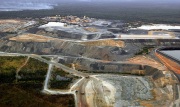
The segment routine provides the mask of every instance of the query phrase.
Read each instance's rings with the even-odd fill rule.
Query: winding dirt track
[[[23,65],[18,68],[16,72],[16,83],[18,81],[19,73],[22,68],[26,65],[30,58],[31,57],[27,57],[27,58]]]

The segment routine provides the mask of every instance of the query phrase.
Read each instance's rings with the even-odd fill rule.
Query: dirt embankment
[[[8,20],[0,20],[0,24],[13,23],[18,24],[16,23],[21,23],[23,21],[18,20],[10,19]]]
[[[95,28],[91,27],[87,27],[83,29],[90,32],[97,32],[99,31]]]
[[[55,38],[46,37],[41,35],[31,34],[22,34],[24,35],[20,35],[15,37],[10,38],[9,40],[15,41],[26,42],[49,42],[50,40],[54,40]]]
[[[17,33],[21,31],[19,30],[24,30],[28,27],[32,25],[36,24],[36,22],[32,20],[31,21],[29,20],[13,19],[8,19],[10,20],[0,20],[0,32],[11,33]]]
[[[166,70],[168,69],[159,62],[153,59],[146,56],[137,56],[132,58],[131,58],[127,60],[128,62],[136,64],[144,65],[148,65],[152,67],[156,68],[160,70]]]
[[[110,46],[123,47],[125,46],[125,43],[122,41],[108,40],[100,40],[98,41],[94,41],[82,42],[82,44],[92,46]]]

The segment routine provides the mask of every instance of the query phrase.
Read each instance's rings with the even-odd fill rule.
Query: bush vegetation
[[[51,77],[50,86],[52,89],[69,89],[70,85],[74,80],[79,78],[80,77],[73,76],[68,73],[65,72],[61,69],[54,67]],[[64,79],[60,80],[56,80],[58,79],[55,77],[59,76],[65,79],[63,80]]]
[[[47,72],[47,69],[48,65],[35,59],[30,58],[27,64],[20,70],[19,74],[21,78],[17,80],[19,81],[15,83],[16,77],[16,70],[23,65],[27,58],[25,57],[6,57],[2,56],[1,58],[0,56],[0,107],[74,107],[74,99],[73,95],[47,95],[42,93],[43,84],[45,79],[45,76]]]

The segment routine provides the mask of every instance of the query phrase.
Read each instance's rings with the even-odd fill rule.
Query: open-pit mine
[[[180,47],[180,25],[176,24],[177,25],[156,24],[139,22],[125,22],[118,20],[109,20],[90,18],[86,16],[82,17],[72,16],[57,16],[32,19],[33,18],[17,19],[4,19],[0,20],[0,107],[19,107],[23,106],[32,107],[180,107],[180,59],[179,55]]]

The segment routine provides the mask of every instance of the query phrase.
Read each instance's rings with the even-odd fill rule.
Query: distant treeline
[[[168,4],[141,4],[135,3],[137,4],[130,3],[132,4],[124,3],[118,3],[114,4],[109,3],[107,4],[95,3],[97,4],[89,3],[80,3],[76,4],[72,3],[62,3],[57,6],[52,10],[44,10],[34,11],[30,10],[14,12],[0,12],[0,18],[24,18],[28,17],[37,18],[49,16],[58,15],[66,16],[67,15],[75,15],[81,17],[85,15],[90,17],[103,19],[122,20],[130,22],[128,21],[139,21],[157,23],[180,23],[180,8],[179,4],[175,4],[177,3],[166,5]]]

